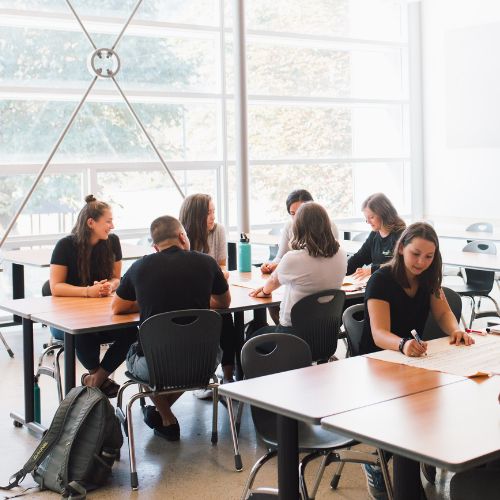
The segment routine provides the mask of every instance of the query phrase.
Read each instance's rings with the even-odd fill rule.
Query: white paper
[[[450,345],[448,337],[433,340],[428,342],[427,356],[417,357],[408,357],[396,351],[386,350],[366,355],[371,358],[436,371],[468,377],[500,374],[500,337],[492,335],[484,336],[472,335],[476,343],[470,346],[460,345]]]

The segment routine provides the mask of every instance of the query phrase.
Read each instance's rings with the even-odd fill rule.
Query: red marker
[[[467,329],[465,329],[466,333],[476,333],[482,335],[484,335],[484,332],[482,331],[470,329],[465,328]]]

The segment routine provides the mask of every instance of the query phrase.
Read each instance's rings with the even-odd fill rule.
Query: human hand
[[[225,279],[228,280],[230,276],[230,273],[226,270],[223,269],[222,271]]]
[[[277,265],[276,263],[271,262],[267,262],[263,264],[262,263],[261,269],[260,267],[262,273],[265,274],[269,274],[273,272],[276,269]]]
[[[249,296],[259,298],[267,298],[271,297],[272,294],[270,293],[266,293],[263,291],[264,287],[260,287],[256,289],[251,291],[249,294]]]
[[[93,289],[97,286],[97,293],[96,297],[103,297],[111,295],[112,291],[112,287],[111,283],[107,280],[103,280],[99,281],[94,281],[94,285],[90,288]]]
[[[449,343],[452,344],[459,345],[462,343],[467,346],[471,345],[475,343],[475,341],[469,334],[464,331],[460,330],[454,330],[450,335],[450,339]]]
[[[404,346],[403,351],[406,356],[413,357],[419,357],[425,355],[427,351],[427,342],[419,343],[416,339],[411,339],[406,342]]]
[[[371,267],[365,267],[361,268],[357,268],[355,272],[351,276],[356,280],[362,280],[370,276],[371,274]]]

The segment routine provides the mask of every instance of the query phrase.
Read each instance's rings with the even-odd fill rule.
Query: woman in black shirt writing
[[[405,230],[396,245],[392,259],[373,274],[368,283],[365,295],[365,318],[360,350],[364,354],[384,349],[397,350],[407,356],[423,356],[428,348],[426,342],[419,342],[413,338],[411,331],[415,330],[420,336],[430,311],[442,330],[450,336],[450,343],[470,345],[475,342],[468,334],[461,330],[441,288],[442,264],[438,238],[432,226],[425,223],[414,223]],[[420,477],[419,463],[399,456],[394,456],[394,491],[396,499],[419,500],[423,493]],[[367,474],[375,475],[372,467],[365,467]],[[369,478],[369,484],[380,483]]]
[[[96,298],[109,296],[119,285],[121,273],[122,256],[119,237],[109,232],[114,228],[110,205],[95,199],[92,194],[85,198],[86,204],[80,212],[71,234],[58,241],[52,255],[50,269],[50,288],[53,296]],[[88,372],[82,376],[82,385],[100,388],[109,397],[115,397],[120,386],[107,377],[124,361],[130,345],[135,342],[137,329],[134,327],[104,332],[75,335],[76,355]],[[100,362],[100,344],[113,342]],[[60,330],[51,327],[52,335],[59,340],[64,340],[64,333]]]
[[[367,198],[362,205],[362,210],[367,223],[371,226],[372,231],[358,252],[351,256],[348,262],[347,275],[353,274],[355,278],[360,279],[367,278],[372,274],[384,263],[390,260],[393,254],[394,247],[406,225],[404,221],[400,218],[394,206],[384,193],[375,193]]]

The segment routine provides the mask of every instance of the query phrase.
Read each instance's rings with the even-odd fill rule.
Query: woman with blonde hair
[[[372,230],[367,239],[359,250],[349,258],[347,272],[348,275],[353,274],[355,278],[360,279],[367,278],[372,274],[384,263],[390,260],[393,254],[394,247],[406,225],[399,215],[391,202],[384,193],[375,193],[368,197],[362,204],[362,210],[367,223],[371,226]]]
[[[86,204],[81,210],[71,234],[59,240],[54,249],[50,265],[50,288],[53,296],[97,298],[109,296],[118,287],[121,275],[122,257],[120,242],[118,236],[111,232],[114,228],[111,207],[106,203],[98,200],[92,195],[88,195],[85,199]],[[82,377],[82,385],[98,387],[109,397],[115,397],[120,386],[108,377],[125,359],[130,345],[136,341],[137,329],[132,327],[115,330],[77,335],[75,337],[75,346],[77,357],[88,371]],[[64,340],[64,332],[51,327],[52,335],[59,340]],[[112,343],[100,362],[100,346],[104,343]]]

